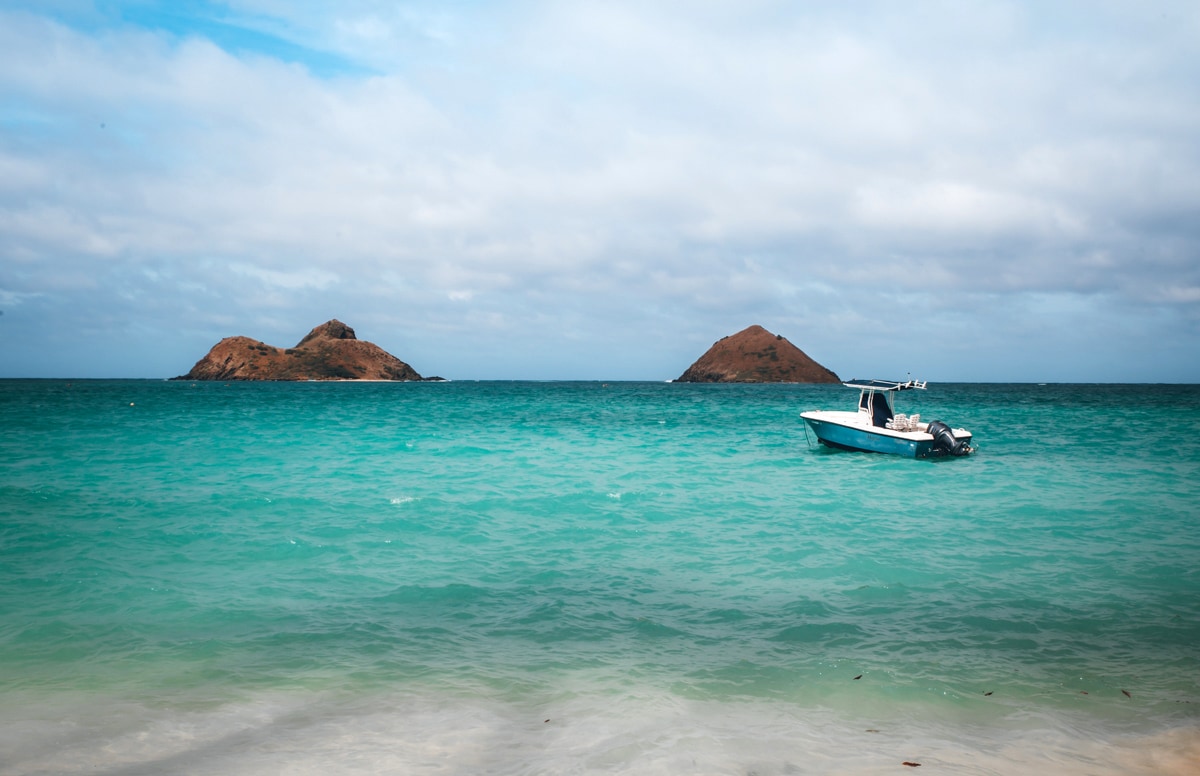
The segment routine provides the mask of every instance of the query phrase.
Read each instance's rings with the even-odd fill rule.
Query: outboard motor
[[[946,455],[959,456],[967,455],[972,451],[969,445],[956,439],[950,427],[940,420],[935,420],[929,423],[927,431],[934,437],[934,450]]]

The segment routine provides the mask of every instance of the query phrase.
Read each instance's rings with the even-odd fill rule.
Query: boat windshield
[[[874,393],[873,398],[873,411],[872,416],[874,425],[878,427],[886,427],[888,422],[893,419],[893,413],[888,393]]]
[[[886,427],[888,422],[893,419],[893,411],[888,391],[863,390],[860,396],[859,411],[865,413],[871,418],[872,425],[878,427]]]

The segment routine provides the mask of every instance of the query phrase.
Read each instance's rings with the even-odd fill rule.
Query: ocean
[[[1200,772],[1200,386],[937,384],[899,396],[897,410],[971,429],[978,451],[971,457],[925,461],[815,448],[798,415],[806,409],[852,409],[858,394],[842,386],[560,382],[330,383],[0,380],[0,775],[61,774],[896,774],[1192,774]]]

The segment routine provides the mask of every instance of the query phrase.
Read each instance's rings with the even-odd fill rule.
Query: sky
[[[1200,6],[1193,2],[922,0],[831,3],[788,0],[493,0],[342,0],[0,0],[0,377],[163,378],[184,374],[221,338],[238,334],[287,348],[329,318],[341,320],[421,373],[455,379],[670,380],[720,339],[755,323],[783,336],[840,376],[960,382],[1200,382]]]

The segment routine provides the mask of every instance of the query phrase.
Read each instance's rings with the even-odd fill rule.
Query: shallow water
[[[939,385],[901,396],[898,410],[972,429],[979,452],[967,459],[926,461],[813,449],[797,414],[805,409],[850,409],[857,395],[841,386],[752,386],[637,383],[217,383],[0,380],[0,666],[0,773],[883,773],[908,760],[965,773],[1189,773],[1200,760],[1200,386]]]

